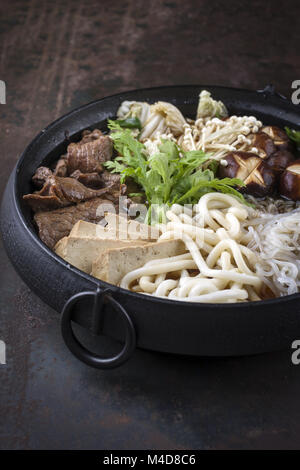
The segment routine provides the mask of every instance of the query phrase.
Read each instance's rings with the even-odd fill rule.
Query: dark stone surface
[[[7,343],[7,365],[0,365],[0,448],[5,449],[102,449],[151,448],[155,449],[210,448],[300,448],[300,366],[291,366],[290,351],[246,358],[188,359],[138,350],[132,360],[120,369],[105,372],[92,370],[81,364],[66,350],[59,332],[58,315],[36,298],[20,280],[1,249],[0,339]],[[7,178],[23,148],[39,130],[63,113],[86,102],[127,89],[165,84],[206,83],[257,89],[273,82],[280,92],[290,96],[292,80],[299,79],[299,2],[251,1],[135,1],[83,1],[0,0],[0,78],[7,83],[7,105],[0,105],[1,193],[4,188]]]

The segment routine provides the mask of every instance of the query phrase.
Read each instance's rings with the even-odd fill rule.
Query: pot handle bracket
[[[256,90],[257,92],[262,94],[263,95],[265,99],[269,96],[276,96],[284,100],[287,100],[287,97],[277,92],[274,85],[272,84],[268,84],[262,89]]]
[[[95,291],[86,291],[73,295],[66,303],[62,311],[61,318],[61,330],[64,341],[69,350],[80,360],[89,366],[100,369],[111,369],[120,366],[128,360],[134,352],[136,344],[136,335],[134,326],[130,317],[122,305],[113,298],[108,288],[102,291],[99,288]],[[96,335],[101,331],[103,317],[102,312],[103,308],[103,304],[110,304],[115,311],[121,316],[125,327],[125,342],[121,351],[112,357],[104,358],[90,351],[78,341],[75,335],[71,324],[74,306],[78,301],[90,297],[93,299],[92,321],[91,332]]]

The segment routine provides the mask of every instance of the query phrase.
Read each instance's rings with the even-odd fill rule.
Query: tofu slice
[[[69,236],[61,239],[56,245],[54,249],[57,254],[70,264],[87,273],[90,274],[93,262],[108,249],[123,247],[134,247],[144,245],[149,243],[147,241],[139,240],[120,240],[101,237],[79,237]]]
[[[144,238],[142,239],[156,240],[159,238],[160,234],[159,230],[153,226],[147,225],[131,219],[111,213],[107,212],[105,215],[105,219],[108,223],[106,227],[116,229],[120,231],[125,231],[130,234],[130,238],[135,239]]]
[[[152,235],[148,228],[147,231],[143,228],[137,231],[135,226],[127,225],[127,219],[124,219],[125,223],[118,223],[117,219],[114,219],[114,223],[111,223],[111,218],[109,223],[104,227],[103,225],[86,222],[81,220],[76,223],[73,227],[69,235],[69,236],[73,237],[84,238],[88,237],[95,238],[100,237],[100,238],[123,239],[142,240],[154,241],[159,237],[159,233],[156,228]],[[143,223],[136,226],[139,228],[139,225],[144,225]]]
[[[147,244],[143,246],[135,246],[121,247],[114,249],[108,249],[103,252],[93,264],[91,275],[97,278],[115,285],[119,285],[125,274],[143,266],[146,262],[157,259],[170,257],[182,254],[186,252],[186,248],[183,241],[174,239],[176,240],[165,240]]]
[[[119,235],[118,231],[103,226],[99,224],[96,224],[80,220],[73,227],[69,235],[70,237],[83,238],[104,238],[117,239]],[[125,236],[121,237],[125,239]]]

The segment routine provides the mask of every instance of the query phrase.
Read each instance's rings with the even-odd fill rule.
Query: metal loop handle
[[[73,295],[66,303],[62,311],[61,320],[61,332],[66,345],[73,354],[81,361],[92,367],[100,369],[108,369],[118,367],[129,359],[134,351],[136,344],[136,338],[135,329],[131,319],[126,310],[106,291],[101,292],[99,288],[97,291],[86,291]],[[120,314],[125,326],[125,343],[121,351],[114,356],[108,358],[104,358],[90,351],[80,343],[74,334],[71,323],[73,310],[74,306],[78,301],[88,297],[93,297],[93,319],[92,332],[99,333],[101,319],[101,315],[103,302],[111,304],[115,311]]]

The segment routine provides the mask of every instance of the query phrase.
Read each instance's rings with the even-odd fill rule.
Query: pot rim
[[[197,88],[201,89],[214,88],[228,91],[249,93],[255,95],[262,95],[264,91],[250,90],[246,89],[214,85],[172,85],[168,86],[160,86],[134,89],[103,97],[80,106],[63,115],[49,124],[33,138],[23,151],[13,171],[13,198],[18,216],[26,232],[38,247],[45,252],[55,262],[60,264],[63,269],[67,269],[88,281],[92,282],[98,287],[109,289],[114,293],[125,294],[134,299],[144,301],[160,305],[174,305],[185,307],[198,305],[200,307],[219,309],[238,309],[244,306],[253,307],[259,305],[271,306],[275,304],[283,303],[287,300],[300,299],[300,292],[293,294],[265,300],[234,303],[206,303],[175,300],[166,298],[151,296],[139,293],[133,292],[127,289],[119,287],[96,278],[86,273],[71,265],[64,260],[42,242],[35,231],[28,225],[23,213],[17,193],[17,180],[20,167],[30,153],[31,149],[38,141],[43,136],[51,129],[58,124],[68,118],[79,113],[83,110],[101,103],[112,98],[116,98],[121,97],[125,94],[133,94],[140,92],[154,91],[181,88]],[[297,107],[291,103],[288,103],[293,108]],[[274,99],[280,99],[275,96]]]

